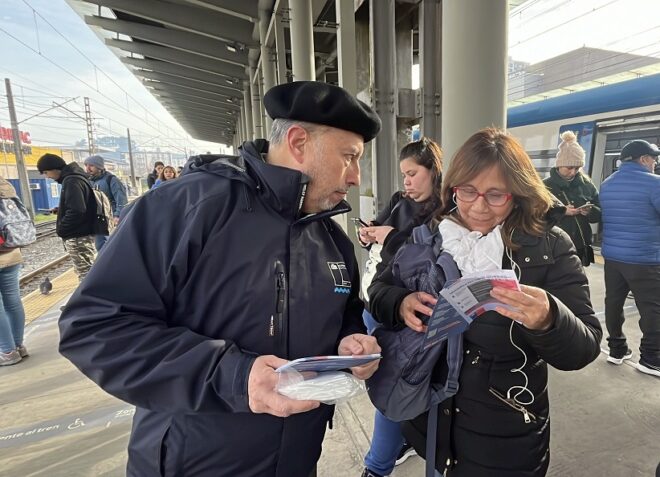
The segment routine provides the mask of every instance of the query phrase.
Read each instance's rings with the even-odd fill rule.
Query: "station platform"
[[[71,270],[54,282],[54,292],[48,296],[26,297],[26,307],[35,318],[26,328],[26,346],[32,355],[17,365],[0,369],[0,475],[31,477],[118,477],[124,475],[133,407],[103,392],[57,352],[59,306],[64,303],[75,286],[75,276]],[[619,367],[606,362],[606,342],[602,343],[603,352],[593,364],[578,372],[561,372],[551,369],[550,382],[552,433],[551,442],[552,450],[549,477],[653,477],[660,460],[660,379],[640,373],[635,369],[640,333],[637,323],[639,315],[633,301],[627,300],[625,331],[635,352],[633,359]],[[322,456],[318,464],[318,477],[358,477],[362,471],[362,459],[369,446],[373,422],[373,408],[365,394],[337,408],[333,429],[327,432]],[[603,266],[597,263],[586,269],[591,282],[592,300],[603,323]],[[394,470],[393,477],[424,475],[424,461],[415,456]],[[38,306],[47,308],[40,312]]]

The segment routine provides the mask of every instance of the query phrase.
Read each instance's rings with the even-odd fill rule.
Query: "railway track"
[[[36,231],[36,236],[37,240],[47,237],[55,235],[56,232],[55,227],[55,221],[45,222],[39,223],[35,225]]]
[[[40,283],[48,276],[52,278],[72,266],[71,260],[69,254],[65,254],[37,269],[25,274],[19,278],[19,284],[22,296],[23,296],[38,288]]]

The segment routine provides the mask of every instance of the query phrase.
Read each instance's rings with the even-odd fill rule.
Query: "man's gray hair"
[[[278,118],[273,121],[270,134],[269,141],[271,145],[276,145],[280,144],[284,141],[287,131],[294,126],[300,126],[311,134],[323,127],[323,126],[317,124],[301,121]]]

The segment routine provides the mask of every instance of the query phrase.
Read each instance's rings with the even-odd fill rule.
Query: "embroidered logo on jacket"
[[[351,283],[345,262],[327,262],[329,268],[333,278],[335,287],[334,290],[335,293],[342,293],[349,294],[351,289]]]

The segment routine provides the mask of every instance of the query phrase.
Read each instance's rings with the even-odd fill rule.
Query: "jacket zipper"
[[[525,407],[515,401],[514,399],[508,398],[492,387],[489,387],[489,392],[502,402],[513,409],[523,414],[524,421],[528,424],[532,422],[532,421],[536,422],[536,416],[532,413],[528,411]]]
[[[286,297],[286,278],[283,265],[278,259],[275,263],[276,293],[276,305],[274,315],[271,315],[269,327],[269,335],[276,338],[277,349],[280,357],[286,357],[286,351],[284,348],[284,336],[285,332],[284,328],[284,324]]]

